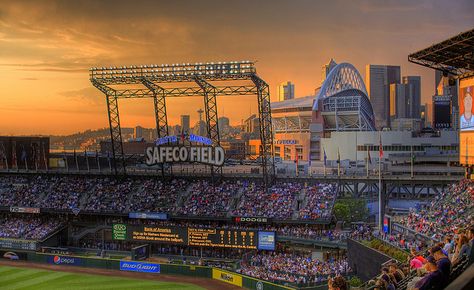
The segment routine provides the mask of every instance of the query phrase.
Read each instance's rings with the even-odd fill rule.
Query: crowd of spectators
[[[400,218],[397,222],[407,227],[438,241],[445,236],[452,233],[465,226],[473,223],[474,213],[474,183],[469,180],[464,180],[456,184],[452,185],[445,191],[440,194],[429,204],[425,207],[420,209],[411,209],[409,214]]]
[[[147,212],[155,212],[170,213],[175,210],[177,198],[180,194],[186,190],[188,183],[184,180],[173,179],[171,182],[165,183],[161,181],[153,179],[148,179],[143,181],[139,189],[132,192],[131,194],[129,211],[134,212],[134,211]]]
[[[90,193],[89,197],[83,209],[87,211],[102,212],[124,212],[127,205],[128,197],[132,191],[137,189],[136,183],[132,180],[126,180],[122,181],[114,178],[105,178],[102,182],[98,182],[94,189]]]
[[[24,239],[27,240],[40,240],[44,238],[60,227],[61,221],[57,219],[53,219],[42,217],[33,216],[27,215],[20,216],[2,215],[0,218],[0,238]]]
[[[209,216],[221,217],[226,215],[230,209],[232,198],[238,193],[241,188],[241,182],[224,181],[220,184],[212,184],[211,182],[204,180],[193,182],[190,187],[190,194],[182,206],[177,211],[178,215]]]
[[[310,185],[305,188],[306,196],[306,205],[299,210],[299,219],[312,220],[324,218],[330,218],[332,213],[332,209],[334,205],[337,193],[337,188],[335,184],[319,184],[315,185]]]
[[[287,219],[291,218],[294,211],[296,198],[300,194],[304,184],[292,182],[282,182],[272,186],[267,192],[260,186],[254,183],[244,184],[244,193],[241,198],[240,202],[233,212],[233,216],[241,216],[262,217],[283,219]]]
[[[194,180],[176,179],[169,181],[163,181],[152,178],[138,178],[130,177],[122,178],[98,176],[40,175],[6,175],[0,177],[0,206],[11,207],[29,207],[76,212],[80,211],[114,213],[141,212],[160,212],[175,215],[223,217],[227,215],[249,217],[262,217],[280,219],[296,219],[313,220],[330,218],[334,203],[335,189],[333,185],[323,184],[305,186],[299,182],[279,182],[267,190],[259,183],[247,180],[225,181],[216,184],[205,180]],[[177,198],[183,195],[183,199]]]
[[[79,208],[79,200],[82,195],[90,192],[95,185],[95,179],[90,179],[78,177],[70,177],[66,178],[60,177],[51,177],[49,181],[52,185],[46,196],[40,203],[40,208],[45,208],[63,210],[70,210]]]
[[[413,234],[409,232],[389,234],[383,234],[377,235],[389,243],[410,253],[407,262],[400,264],[392,263],[384,266],[379,276],[369,282],[368,289],[414,289],[418,290],[429,289],[443,289],[464,270],[466,266],[473,262],[474,253],[473,249],[474,239],[473,204],[474,198],[474,183],[469,180],[464,180],[456,184],[452,185],[445,191],[439,195],[425,207],[410,210],[408,215],[399,217],[396,221],[409,229],[413,230]]]
[[[22,176],[0,176],[0,206],[13,206],[36,207],[41,199],[51,186],[49,178],[40,175],[27,178]]]
[[[421,290],[428,289],[437,290],[443,289],[473,261],[474,226],[471,225],[468,229],[460,229],[455,235],[449,235],[441,242],[437,243],[426,249],[418,250],[415,248],[410,249],[410,254],[405,264],[398,264],[394,262],[383,266],[380,275],[368,283],[368,289],[377,289],[381,290],[388,289],[412,289]]]
[[[248,260],[242,262],[241,265],[240,273],[261,279],[273,281],[287,282],[301,284],[312,283],[316,283],[328,280],[329,276],[341,275],[345,275],[351,272],[347,259],[334,260],[332,259],[325,261],[313,258],[308,254],[296,252],[259,252],[250,256]]]

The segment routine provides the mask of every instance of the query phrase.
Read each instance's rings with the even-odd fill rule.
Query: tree
[[[334,207],[334,213],[338,221],[350,221],[350,206],[345,203],[337,202]]]

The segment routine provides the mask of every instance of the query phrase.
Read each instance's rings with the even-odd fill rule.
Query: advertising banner
[[[241,276],[237,274],[225,271],[219,270],[213,267],[212,272],[212,278],[218,280],[234,285],[241,287],[242,287],[242,276]]]
[[[7,249],[11,249],[32,250],[36,250],[37,244],[35,241],[22,240],[16,239],[10,239],[0,238],[0,248]]]
[[[22,207],[10,207],[10,212],[19,213],[33,213],[37,214],[40,213],[40,208]]]
[[[157,213],[149,212],[151,213],[135,212],[130,212],[129,214],[129,218],[144,219],[151,219],[162,220],[166,220],[168,219],[168,215],[165,213]]]
[[[275,232],[271,232],[259,231],[258,234],[258,249],[261,250],[271,250],[271,251],[275,250]]]
[[[127,229],[126,240],[138,242],[148,242],[168,244],[176,244],[192,246],[207,247],[216,247],[242,249],[257,249],[260,242],[262,249],[273,250],[275,246],[275,232],[261,232],[254,230],[239,230],[215,228],[199,228],[171,226],[134,226],[130,225]],[[261,240],[259,243],[259,237]]]
[[[234,222],[239,223],[266,223],[270,222],[270,219],[265,217],[234,217]]]
[[[113,224],[112,231],[112,239],[115,240],[125,240],[127,235],[127,226],[124,224]]]
[[[66,256],[61,256],[57,255],[55,256],[48,256],[48,260],[47,258],[48,263],[52,264],[61,265],[69,265],[80,266],[83,264],[81,258]]]
[[[470,165],[474,164],[474,119],[473,114],[474,110],[473,105],[474,83],[474,77],[468,77],[460,80],[459,85],[459,127],[460,131],[459,146],[459,150],[460,164],[465,165]]]
[[[150,263],[141,262],[129,261],[120,261],[120,270],[123,271],[130,271],[148,273],[160,273],[160,264]]]

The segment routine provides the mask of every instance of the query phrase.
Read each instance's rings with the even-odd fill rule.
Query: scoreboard
[[[275,237],[274,232],[266,232],[254,230],[239,230],[216,228],[199,228],[187,227],[165,226],[127,226],[127,240],[132,241],[148,242],[170,244],[174,244],[191,246],[214,247],[241,249],[266,249],[270,250],[274,249]]]

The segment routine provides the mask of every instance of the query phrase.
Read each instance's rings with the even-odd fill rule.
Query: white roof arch
[[[318,110],[318,101],[330,96],[334,95],[342,91],[353,89],[357,89],[363,92],[367,96],[366,88],[363,80],[357,69],[350,63],[340,63],[333,68],[328,75],[315,99],[313,110]]]

